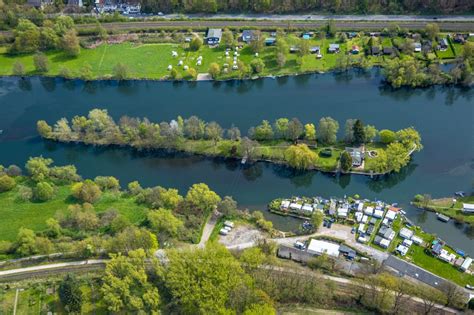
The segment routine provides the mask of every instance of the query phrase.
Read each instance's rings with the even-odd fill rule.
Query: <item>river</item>
[[[129,181],[138,180],[145,186],[159,185],[178,188],[183,194],[192,183],[205,182],[220,195],[232,195],[244,209],[263,209],[272,198],[297,195],[343,196],[357,194],[367,198],[375,198],[389,202],[397,202],[408,212],[408,216],[427,231],[438,235],[454,246],[474,255],[474,229],[452,223],[442,223],[431,213],[425,213],[410,207],[409,202],[416,193],[430,193],[434,198],[448,196],[457,190],[471,191],[474,177],[474,90],[449,87],[435,87],[427,89],[401,89],[395,91],[382,85],[378,69],[368,73],[324,74],[240,82],[212,83],[208,82],[180,83],[143,81],[87,83],[48,78],[23,79],[0,78],[0,129],[4,130],[0,137],[0,164],[24,164],[28,157],[41,155],[53,158],[58,165],[72,163],[83,176],[112,175],[120,179],[123,186]],[[296,172],[287,168],[261,163],[243,167],[237,162],[176,154],[134,152],[127,149],[98,148],[45,142],[36,136],[35,125],[37,120],[44,119],[51,123],[62,117],[71,118],[75,115],[85,115],[91,108],[106,108],[114,118],[124,115],[146,117],[153,121],[171,120],[178,115],[185,117],[196,115],[208,121],[215,120],[225,127],[235,124],[244,132],[264,119],[272,121],[280,117],[297,117],[303,122],[317,122],[321,117],[330,116],[339,121],[341,136],[346,118],[358,118],[381,129],[398,129],[413,126],[420,132],[424,146],[422,151],[414,154],[412,162],[399,174],[390,175],[376,181],[364,176],[346,176],[336,177],[318,172]],[[300,221],[266,213],[276,227],[285,230],[294,229]]]

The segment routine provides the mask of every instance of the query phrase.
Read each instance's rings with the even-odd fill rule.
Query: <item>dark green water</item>
[[[115,175],[123,184],[136,179],[146,186],[160,185],[179,188],[183,194],[192,183],[205,182],[220,195],[233,195],[242,206],[252,209],[265,207],[268,201],[276,197],[298,195],[342,196],[355,194],[401,204],[407,210],[409,217],[429,231],[437,234],[453,245],[474,254],[474,229],[438,222],[433,214],[422,214],[408,205],[415,193],[428,193],[435,197],[449,196],[457,190],[471,191],[474,177],[474,89],[436,88],[394,91],[381,86],[379,73],[375,70],[367,75],[336,75],[332,74],[261,80],[249,82],[207,83],[129,82],[125,84],[102,82],[87,84],[80,82],[64,82],[59,79],[35,78],[26,81],[13,78],[0,78],[0,129],[5,130],[0,137],[0,164],[23,164],[29,156],[41,155],[53,158],[57,164],[74,163],[82,176]],[[297,117],[304,122],[317,122],[322,116],[331,116],[340,122],[342,133],[345,119],[358,118],[381,129],[387,128],[396,130],[413,125],[422,135],[424,150],[415,154],[412,162],[399,174],[389,176],[377,181],[361,176],[345,176],[337,178],[317,172],[296,173],[291,170],[262,163],[242,168],[239,163],[192,156],[175,155],[171,156],[163,153],[139,153],[124,149],[108,149],[46,143],[36,136],[35,126],[37,119],[45,119],[51,123],[62,117],[70,118],[77,114],[85,114],[94,107],[107,108],[115,119],[123,115],[146,117],[153,121],[170,120],[179,115],[185,116],[197,115],[206,120],[215,120],[227,128],[234,122],[243,132],[263,119],[273,120],[280,117]],[[270,216],[276,226],[285,229],[295,228],[299,221],[282,217]]]

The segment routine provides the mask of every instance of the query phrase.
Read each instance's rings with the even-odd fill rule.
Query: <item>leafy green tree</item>
[[[87,64],[84,64],[80,71],[80,78],[85,81],[91,81],[93,78],[92,68],[90,64],[86,63]]]
[[[318,230],[322,223],[324,218],[324,216],[323,212],[315,210],[312,215],[311,220],[313,226],[316,231]]]
[[[61,15],[57,17],[54,27],[56,32],[59,36],[61,36],[66,35],[68,31],[73,30],[75,26],[74,23],[73,19],[69,16],[65,15]]]
[[[191,251],[181,251],[173,250],[168,253],[169,261],[168,267],[164,277],[164,282],[170,293],[172,298],[180,307],[183,313],[190,314],[214,314],[223,313],[229,300],[230,294],[237,286],[246,284],[249,280],[246,276],[238,261],[232,256],[228,250],[221,245],[216,243],[209,243],[205,249],[198,249]]]
[[[27,256],[32,255],[38,253],[38,249],[36,245],[36,237],[34,231],[21,227],[19,230],[16,241],[16,253],[17,253],[21,256]]]
[[[265,66],[265,64],[263,60],[259,58],[255,58],[257,59],[253,59],[250,64],[251,67],[253,72],[259,74],[257,73],[261,73],[264,70]]]
[[[288,126],[289,120],[288,118],[280,118],[275,121],[274,126],[275,134],[277,138],[281,138],[282,139],[286,138],[288,130]]]
[[[53,186],[47,182],[38,182],[35,187],[33,191],[33,195],[34,199],[42,202],[47,201],[53,198],[55,191]]]
[[[161,209],[150,211],[147,217],[151,227],[154,232],[163,235],[171,237],[177,237],[180,230],[183,226],[183,222],[179,219],[175,217],[171,211],[166,209],[160,208]]]
[[[71,57],[77,57],[80,53],[80,47],[79,40],[77,36],[76,31],[73,29],[66,31],[61,40],[61,46],[63,50],[66,54],[67,55]]]
[[[379,132],[380,141],[385,144],[389,144],[395,141],[396,139],[396,133],[390,130],[384,129]]]
[[[372,165],[372,169],[374,172],[381,173],[387,171],[388,167],[388,161],[387,152],[386,154],[385,150],[378,150],[377,153],[377,157],[373,158],[374,159],[371,164]]]
[[[116,64],[113,70],[114,76],[115,79],[120,80],[124,80],[128,78],[129,76],[129,70],[127,66],[124,63],[120,62]]]
[[[250,43],[249,45],[252,52],[254,53],[258,53],[262,51],[264,47],[264,40],[265,40],[263,36],[259,30],[257,30],[253,32],[253,39]]]
[[[437,38],[440,31],[438,24],[434,23],[428,23],[425,28],[425,32],[428,38],[433,41]]]
[[[218,141],[222,139],[223,134],[223,130],[221,126],[216,122],[210,122],[210,123],[206,125],[205,130],[206,138],[207,138],[214,141],[214,145],[216,145]]]
[[[337,30],[336,26],[335,21],[331,19],[332,20],[329,20],[326,26],[326,32],[329,37],[335,37]]]
[[[366,138],[364,126],[361,120],[359,119],[357,119],[354,124],[353,129],[354,143],[359,145],[364,143]]]
[[[79,313],[81,312],[83,296],[82,295],[82,291],[80,287],[80,282],[72,275],[68,274],[61,282],[59,286],[58,291],[59,298],[66,311],[69,313]]]
[[[185,199],[188,205],[189,205],[206,213],[214,209],[218,205],[221,200],[221,198],[204,183],[200,183],[198,184],[194,184],[188,191],[186,195]]]
[[[130,182],[127,187],[130,194],[134,196],[135,196],[142,192],[143,190],[143,189],[138,181],[132,181],[134,182]]]
[[[55,238],[59,236],[61,233],[61,227],[58,221],[54,218],[50,218],[46,220],[47,229],[46,231],[46,235],[49,237]]]
[[[49,165],[53,164],[53,160],[41,157],[31,157],[27,162],[25,167],[32,180],[37,181],[35,182],[43,181],[49,177],[49,171],[50,173]]]
[[[349,172],[352,167],[352,158],[348,152],[347,151],[343,151],[340,158],[340,162],[341,168],[344,172]]]
[[[88,179],[83,182],[80,182],[73,185],[71,189],[72,193],[74,197],[82,202],[93,203],[100,199],[102,193],[99,186],[91,180]]]
[[[243,267],[250,270],[258,267],[263,264],[266,258],[265,254],[262,251],[259,247],[253,247],[251,248],[245,249],[241,254],[239,258],[243,265]]]
[[[5,174],[1,176],[0,177],[0,192],[4,192],[12,190],[16,185],[16,181],[11,177],[6,174]]]
[[[256,140],[270,140],[273,138],[274,134],[271,124],[266,120],[263,120],[261,125],[255,127],[254,138]]]
[[[241,136],[241,133],[239,128],[232,125],[231,128],[228,129],[226,133],[227,133],[227,138],[233,141],[235,141],[240,140]]]
[[[287,61],[287,59],[286,54],[279,52],[278,52],[276,56],[276,62],[279,67],[282,68],[284,67]]]
[[[303,126],[301,122],[296,118],[293,118],[289,121],[288,125],[287,136],[289,140],[295,141],[300,138],[303,133]]]
[[[37,130],[41,137],[45,138],[49,138],[51,135],[52,131],[52,127],[48,125],[46,121],[42,120],[41,120],[37,122]]]
[[[314,124],[310,123],[306,124],[305,123],[304,130],[305,128],[304,135],[305,139],[308,140],[312,141],[316,140],[316,128]]]
[[[398,172],[402,169],[401,168],[407,165],[410,159],[410,157],[407,150],[402,144],[397,142],[393,142],[388,145],[386,151],[388,168],[393,171]]]
[[[298,145],[293,145],[287,148],[284,153],[285,159],[290,166],[299,169],[309,169],[314,166],[317,160],[317,154],[313,151],[305,144],[296,144]]]
[[[234,36],[232,32],[227,27],[223,32],[220,44],[227,48],[233,47],[232,46],[234,42]]]
[[[354,125],[356,120],[354,119],[347,119],[345,123],[345,134],[344,138],[345,142],[349,143],[353,143],[354,141]]]
[[[365,142],[369,142],[367,143],[373,142],[373,140],[377,137],[378,131],[374,126],[370,125],[366,125],[364,128],[365,138]]]
[[[267,303],[258,303],[254,304],[251,304],[243,313],[243,315],[264,315],[262,314],[269,315],[276,315],[277,313],[274,307],[271,305]]]
[[[78,181],[80,180],[80,176],[77,174],[77,170],[75,166],[71,165],[67,165],[59,167],[54,167],[50,168],[50,176],[55,182],[59,182],[61,184],[66,184]]]
[[[100,188],[103,191],[111,190],[116,191],[120,190],[120,183],[118,179],[112,176],[97,176],[94,180],[94,181]]]
[[[226,216],[232,216],[236,214],[237,212],[237,203],[233,198],[229,196],[225,196],[219,203],[217,207],[220,213],[221,213]]]
[[[396,140],[404,145],[407,150],[412,150],[416,145],[416,151],[420,151],[423,147],[421,143],[421,137],[417,131],[412,127],[410,127],[397,131],[396,134]]]
[[[187,137],[195,140],[198,139],[202,138],[205,134],[205,125],[204,121],[203,121],[196,116],[191,116],[191,117],[185,120],[184,123],[184,133]]]
[[[215,79],[218,77],[221,72],[221,70],[219,64],[215,63],[211,63],[208,71],[212,78]]]
[[[183,200],[183,198],[176,189],[166,189],[162,187],[158,186],[151,189],[148,189],[144,191],[138,196],[137,201],[141,202],[146,204],[152,208],[163,208],[167,209],[172,210],[176,209]]]
[[[323,143],[328,144],[332,144],[336,143],[337,137],[337,133],[339,129],[339,125],[338,122],[333,119],[329,117],[325,117],[320,119],[318,127],[318,134],[319,140]]]
[[[201,47],[203,44],[203,42],[201,38],[197,36],[196,36],[191,40],[189,48],[193,51],[198,51]]]
[[[26,74],[26,70],[24,64],[21,62],[17,60],[13,65],[12,71],[13,75],[22,77]]]
[[[155,314],[159,308],[161,301],[158,290],[149,280],[146,271],[145,259],[146,255],[144,249],[139,249],[134,251],[130,251],[128,257],[120,254],[116,255],[111,254],[111,260],[107,263],[101,291],[108,310],[115,313],[138,313],[142,312],[150,314]]]
[[[40,41],[40,32],[38,27],[29,20],[20,18],[16,27],[14,33],[15,40],[11,47],[10,51],[13,53],[30,53],[35,52],[39,49]]]
[[[298,44],[298,55],[302,57],[308,55],[310,52],[310,44],[308,40],[300,39],[300,40]]]
[[[158,248],[158,242],[156,236],[148,231],[144,229],[133,226],[129,226],[109,240],[107,247],[109,252],[126,254],[132,251],[139,249],[143,249],[147,254],[151,256]]]

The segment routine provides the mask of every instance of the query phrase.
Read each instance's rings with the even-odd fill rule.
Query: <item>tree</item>
[[[21,256],[29,256],[37,253],[38,249],[36,245],[36,237],[34,231],[21,227],[19,230],[16,241],[16,253],[17,253]]]
[[[56,49],[59,45],[59,38],[53,28],[49,27],[43,27],[40,32],[40,49],[45,51],[46,50]]]
[[[185,198],[186,202],[192,207],[200,210],[207,213],[215,208],[222,199],[204,183],[199,184],[194,184],[188,191]]]
[[[0,177],[0,192],[4,192],[12,190],[16,185],[16,181],[11,177],[6,174],[5,174],[1,176]]]
[[[174,68],[172,68],[170,72],[170,77],[172,80],[176,80],[179,79],[180,76],[178,71]]]
[[[359,119],[357,119],[354,124],[353,129],[354,143],[358,145],[362,144],[364,143],[366,138],[364,126],[361,120]]]
[[[278,138],[284,139],[287,137],[288,127],[289,120],[286,118],[280,118],[275,121],[273,129],[275,130],[275,136]]]
[[[123,80],[127,79],[129,75],[128,72],[129,72],[128,68],[124,63],[120,62],[116,64],[113,70],[114,74],[114,78],[118,80]]]
[[[299,56],[303,57],[304,56],[309,54],[310,52],[310,44],[308,40],[300,39],[300,40],[298,44],[298,52]]]
[[[263,120],[261,125],[255,127],[254,139],[257,140],[270,140],[273,138],[274,134],[272,127],[268,121],[267,120]]]
[[[440,31],[438,24],[434,23],[428,23],[425,28],[425,32],[428,38],[433,41],[436,40],[437,37]]]
[[[99,186],[102,191],[113,190],[111,191],[116,191],[120,190],[120,184],[119,180],[112,176],[97,176],[94,180],[95,183]]]
[[[252,159],[254,156],[255,150],[258,145],[259,145],[258,142],[252,140],[247,137],[243,137],[240,143],[242,150],[244,154],[248,159]]]
[[[286,55],[286,54],[279,52],[278,52],[276,56],[276,60],[277,64],[280,68],[283,68],[285,65],[287,60]]]
[[[48,237],[55,238],[61,234],[61,227],[59,223],[56,219],[52,218],[50,218],[46,220],[47,230],[46,229],[46,234]]]
[[[209,73],[213,79],[216,79],[221,72],[220,66],[216,63],[211,63],[208,72],[209,70]]]
[[[243,315],[263,315],[261,314],[270,315],[276,315],[277,313],[274,307],[271,305],[267,303],[255,303],[257,304],[252,304],[244,311]]]
[[[278,37],[276,43],[276,48],[277,52],[282,54],[286,56],[286,55],[288,52],[288,45],[284,38],[282,37]]]
[[[265,40],[263,36],[259,30],[257,30],[253,32],[253,39],[250,43],[249,45],[252,52],[255,53],[261,52],[264,46],[264,40]]]
[[[92,68],[90,64],[86,63],[87,64],[84,64],[80,71],[80,78],[85,81],[89,81],[92,80],[93,77]]]
[[[69,313],[80,313],[82,305],[82,292],[80,288],[80,282],[72,275],[68,274],[61,282],[59,286],[58,291],[59,298],[66,311]]]
[[[396,133],[390,130],[384,129],[379,132],[380,141],[385,144],[389,144],[395,141],[396,137]]]
[[[61,40],[61,46],[64,51],[68,56],[73,57],[77,57],[80,53],[80,47],[79,40],[77,36],[76,31],[73,29],[69,29],[71,30],[66,31]]]
[[[147,217],[151,227],[155,233],[162,234],[171,237],[177,237],[179,231],[183,226],[183,222],[177,218],[173,215],[172,211],[166,209],[160,208],[161,209],[150,211]]]
[[[136,196],[137,195],[143,191],[143,189],[138,181],[132,181],[134,182],[130,182],[127,186],[129,192],[132,196]]]
[[[386,151],[388,168],[393,171],[398,172],[400,171],[402,167],[408,164],[410,158],[408,154],[407,150],[401,143],[395,142],[394,143],[390,143],[387,147]]]
[[[309,124],[305,124],[304,129],[305,129],[305,133],[304,131],[305,136],[304,136],[306,140],[312,141],[316,140],[316,128],[314,124],[310,123]]]
[[[221,140],[223,135],[223,130],[221,126],[216,122],[210,122],[210,123],[206,125],[205,131],[206,137],[207,138],[214,141],[214,145],[218,144],[217,143],[217,141]]]
[[[197,36],[196,36],[191,40],[189,48],[193,51],[198,51],[201,47],[203,44],[203,42],[201,38]]]
[[[73,30],[74,30],[74,23],[73,19],[69,16],[65,15],[59,15],[56,20],[54,27],[55,30],[57,34],[61,36],[67,34],[68,31]]]
[[[317,210],[313,212],[311,220],[313,226],[316,231],[318,231],[320,226],[321,226],[322,222],[323,222],[324,216],[323,212]]]
[[[345,123],[345,136],[344,138],[345,142],[350,143],[352,143],[354,140],[354,125],[356,120],[354,119],[347,119]]]
[[[52,199],[55,193],[54,188],[52,185],[46,182],[38,182],[35,187],[33,191],[33,195],[34,199],[43,202]]]
[[[116,234],[114,238],[110,239],[107,245],[109,252],[126,254],[131,252],[135,250],[142,249],[150,256],[157,250],[159,245],[156,236],[143,228],[139,228],[135,226],[129,226],[117,234]]]
[[[99,186],[91,180],[88,179],[83,182],[80,182],[73,185],[71,189],[72,193],[74,197],[82,202],[93,203],[100,199],[102,193]]]
[[[239,128],[232,125],[230,129],[227,130],[227,138],[228,138],[233,141],[239,140],[241,137],[241,133]]]
[[[158,186],[153,188],[144,190],[137,198],[137,201],[147,204],[150,208],[163,208],[167,209],[172,210],[176,209],[181,202],[182,202],[183,198],[176,189],[166,189],[162,187]]]
[[[202,120],[195,116],[191,116],[190,118],[185,120],[184,125],[184,133],[187,137],[195,140],[203,137],[205,133],[205,124]]]
[[[8,175],[12,177],[19,176],[23,173],[22,172],[21,168],[15,165],[11,165],[3,171],[7,172],[5,173]]]
[[[294,143],[303,133],[303,126],[301,122],[296,118],[292,118],[290,122],[289,120],[287,134],[288,139],[293,141]]]
[[[308,169],[314,166],[317,160],[317,154],[313,151],[305,144],[299,144],[297,145],[292,145],[286,149],[284,155],[285,159],[290,166],[299,169],[304,169],[302,170]]]
[[[383,150],[378,150],[377,152],[377,156],[371,159],[373,159],[373,160],[371,164],[372,166],[372,170],[377,173],[382,173],[388,170],[388,160],[387,153]]]
[[[255,58],[257,59],[253,59],[250,64],[253,72],[256,73],[260,73],[264,70],[265,66],[265,64],[263,60],[259,58]]]
[[[111,254],[111,260],[107,263],[101,291],[108,310],[115,313],[135,313],[144,312],[150,314],[154,314],[159,308],[160,302],[160,296],[158,291],[148,279],[145,262],[146,255],[144,249],[139,249],[134,251],[130,251],[128,257],[120,254],[116,255]]]
[[[229,48],[233,45],[234,41],[234,36],[232,32],[227,28],[225,28],[222,34],[222,38],[221,39],[220,44],[227,48]]]
[[[39,49],[40,41],[40,32],[37,26],[30,21],[29,20],[20,18],[14,32],[15,39],[10,51],[13,53],[30,53],[35,52]]]
[[[198,249],[191,251],[181,251],[173,250],[168,253],[169,261],[167,271],[164,275],[164,283],[170,293],[172,298],[180,307],[183,313],[190,314],[217,314],[223,312],[229,300],[230,294],[235,288],[241,285],[245,285],[249,281],[239,263],[230,253],[228,250],[221,245],[216,243],[210,243],[203,249]]]
[[[335,21],[331,19],[332,20],[329,20],[326,26],[326,32],[329,37],[334,37],[336,35],[337,31],[336,24],[335,26]]]
[[[370,125],[366,125],[364,128],[365,138],[365,142],[369,142],[367,143],[373,142],[373,140],[377,137],[378,131],[374,126]]]
[[[396,140],[404,145],[407,150],[411,150],[416,146],[415,150],[420,151],[423,147],[421,143],[421,137],[417,131],[412,127],[410,127],[397,131],[396,134]]]
[[[32,180],[37,181],[35,182],[43,181],[49,177],[49,171],[50,173],[49,165],[53,164],[53,159],[48,159],[41,157],[33,157],[28,160],[25,167]]]
[[[237,212],[237,203],[233,198],[229,196],[225,196],[219,203],[217,207],[220,213],[224,215],[225,216],[232,216],[236,214]]]
[[[26,73],[25,67],[23,63],[17,60],[13,65],[12,72],[15,76],[18,76],[23,77]]]
[[[48,125],[46,121],[42,120],[41,120],[37,122],[37,130],[41,137],[45,138],[49,138],[51,135],[52,131],[52,127]]]
[[[329,117],[325,117],[320,119],[318,129],[318,134],[319,140],[323,143],[328,144],[332,144],[336,143],[337,137],[337,131],[339,130],[339,126],[338,122],[333,119]]]
[[[344,172],[349,172],[352,167],[352,158],[348,152],[347,151],[343,151],[340,158],[340,162],[341,168]]]
[[[248,270],[251,270],[257,268],[261,265],[262,265],[266,258],[265,254],[262,251],[259,247],[254,247],[246,249],[240,254],[239,260],[243,263],[243,267]]]
[[[38,53],[34,55],[33,60],[36,71],[41,73],[45,73],[49,71],[49,61],[45,54],[41,53]]]

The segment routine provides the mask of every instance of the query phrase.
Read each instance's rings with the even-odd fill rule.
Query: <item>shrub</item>
[[[4,192],[12,190],[14,188],[16,184],[15,180],[11,177],[7,175],[4,175],[0,177],[0,192]]]
[[[19,176],[23,173],[22,172],[21,168],[15,165],[10,165],[6,170],[7,175],[14,177]]]
[[[45,73],[49,71],[49,61],[47,57],[42,53],[37,53],[33,58],[34,63],[36,71],[40,72],[41,73]]]
[[[72,195],[77,199],[83,202],[93,203],[98,200],[101,196],[102,192],[97,184],[90,180],[86,180],[83,182],[77,183],[72,186]]]
[[[385,129],[379,132],[380,140],[381,142],[385,144],[389,144],[396,140],[396,136],[395,132]]]
[[[54,195],[54,187],[50,184],[46,182],[38,182],[33,192],[33,195],[35,200],[43,202],[52,199]]]
[[[190,44],[189,48],[194,51],[198,51],[201,47],[203,44],[203,43],[202,39],[196,36],[196,37],[193,38]]]

